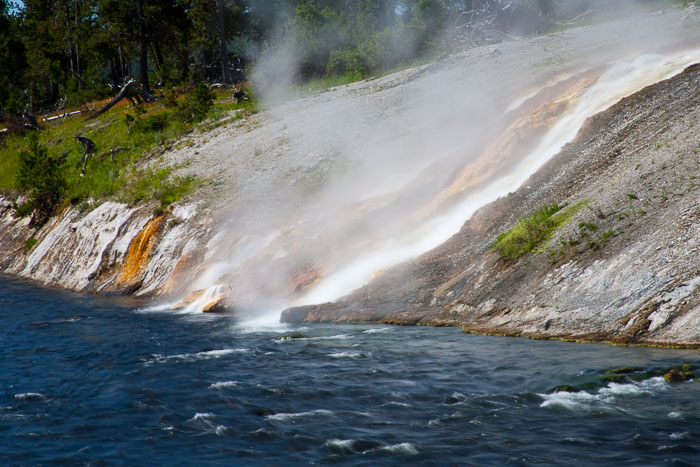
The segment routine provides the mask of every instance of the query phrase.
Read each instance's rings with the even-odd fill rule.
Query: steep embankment
[[[281,319],[291,322],[380,322],[401,324],[460,325],[466,332],[631,343],[700,346],[700,66],[693,66],[678,76],[642,90],[589,120],[576,138],[519,190],[479,210],[449,242],[409,263],[393,268],[365,287],[336,302],[287,310]],[[587,203],[553,237],[542,250],[526,254],[515,261],[503,260],[491,248],[497,236],[514,225],[520,216],[552,203]]]
[[[77,207],[68,207],[40,228],[31,227],[29,218],[16,218],[12,196],[0,196],[0,271],[79,291],[124,294],[148,294],[157,290],[163,293],[170,291],[177,280],[190,279],[188,267],[203,245],[202,237],[207,228],[205,221],[189,222],[194,216],[197,205],[183,205],[161,216],[154,215],[155,205],[131,206],[121,203],[107,202],[88,212],[81,212]]]

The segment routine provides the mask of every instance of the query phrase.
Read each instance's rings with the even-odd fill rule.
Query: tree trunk
[[[76,31],[75,44],[75,52],[76,72],[79,78],[79,88],[82,87],[81,67],[79,45],[79,38],[77,34],[79,30],[79,16],[80,11],[79,10],[81,5],[80,2],[76,2],[74,31]]]
[[[228,65],[226,45],[225,23],[224,20],[224,9],[223,0],[217,0],[218,10],[219,39],[220,45],[220,57],[222,69],[222,79],[225,84],[229,84],[228,74]]]
[[[147,45],[144,28],[145,30],[143,10],[143,0],[138,0],[137,4],[138,12],[138,20],[140,56],[139,67],[140,65],[140,77],[142,86],[144,90],[150,93],[151,92],[148,78],[148,68]]]
[[[75,55],[75,46],[73,38],[73,29],[71,26],[71,17],[70,6],[67,2],[64,6],[65,23],[67,39],[68,39],[68,46],[71,72],[74,76],[77,71],[77,67]]]
[[[160,48],[157,40],[152,41],[154,61],[158,70],[160,77],[160,85],[165,84],[165,82],[168,77],[165,76],[164,59]]]
[[[397,0],[383,0],[380,4],[380,25],[382,28],[388,26],[393,26],[396,18],[396,14]]]

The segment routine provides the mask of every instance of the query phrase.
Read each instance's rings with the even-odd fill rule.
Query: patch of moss
[[[671,369],[663,375],[666,382],[671,383],[676,383],[693,380],[695,377],[691,370],[692,370],[691,365],[685,364],[680,367]]]
[[[493,248],[503,259],[514,260],[529,252],[542,247],[551,237],[558,228],[568,223],[573,215],[586,205],[587,200],[564,209],[567,205],[554,204],[537,209],[533,214],[526,218],[522,218],[514,227],[498,236],[497,240]]]
[[[606,382],[620,383],[624,383],[629,382],[629,381],[628,377],[624,374],[607,374],[601,376],[601,379]]]
[[[26,253],[30,251],[36,244],[38,241],[36,238],[32,237],[28,239],[27,239],[23,247],[24,252]]]
[[[640,371],[640,369],[639,368],[631,367],[620,367],[622,368],[618,368],[609,370],[609,373],[616,374],[626,374],[638,371]]]
[[[597,230],[597,225],[589,222],[580,222],[579,225],[579,229],[582,230],[587,230],[591,232],[593,232]]]

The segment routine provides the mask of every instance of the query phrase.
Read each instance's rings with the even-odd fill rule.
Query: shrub
[[[25,253],[29,252],[36,244],[38,241],[36,238],[32,237],[28,239],[27,239],[24,245],[23,249]]]
[[[165,112],[157,114],[141,119],[137,120],[135,126],[137,130],[143,132],[147,133],[152,132],[160,132],[164,130],[168,125],[170,116],[168,112]]]
[[[539,247],[549,240],[556,229],[569,221],[574,214],[587,203],[583,202],[569,207],[565,212],[560,212],[566,205],[554,204],[537,209],[531,216],[521,219],[513,228],[499,235],[493,248],[504,259],[513,260]]]
[[[160,209],[163,210],[171,204],[178,201],[191,192],[196,188],[197,182],[193,177],[188,176],[186,177],[176,177],[172,180],[162,180],[158,189],[155,197],[161,202]]]
[[[358,51],[346,48],[335,50],[331,52],[326,68],[326,74],[329,76],[339,76],[348,75],[357,80],[367,77],[370,73],[370,67],[366,59]]]
[[[16,208],[17,215],[28,215],[33,213],[31,225],[36,226],[41,226],[50,218],[66,187],[65,176],[59,162],[55,158],[49,157],[46,148],[40,145],[36,137],[31,137],[29,149],[19,154],[19,165],[15,180],[16,187],[30,193],[30,198],[28,202]]]
[[[184,123],[192,123],[202,121],[206,116],[213,105],[214,96],[205,83],[199,83],[186,97],[177,107],[177,115]]]
[[[582,230],[587,230],[591,232],[593,232],[597,230],[597,225],[593,223],[583,221],[579,223],[579,229]]]
[[[178,104],[177,96],[177,92],[173,89],[163,90],[158,100],[163,104],[164,107],[169,108],[175,108]]]

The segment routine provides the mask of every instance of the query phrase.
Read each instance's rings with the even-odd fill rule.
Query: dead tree
[[[83,165],[80,175],[84,176],[89,158],[95,153],[96,146],[94,142],[90,139],[86,137],[76,134],[75,138],[84,148],[84,153],[76,165],[76,169],[80,166],[81,162]]]
[[[135,86],[135,80],[131,79],[123,86],[115,98],[94,114],[87,118],[88,120],[93,119],[101,115],[115,105],[121,100],[125,98],[135,106],[143,100],[148,101],[157,101],[157,98],[148,92]]]
[[[222,70],[222,79],[225,84],[230,84],[229,79],[227,67],[227,60],[226,39],[224,15],[224,5],[223,0],[217,0],[218,16],[219,38],[220,57]]]
[[[39,130],[40,128],[38,123],[35,117],[31,113],[31,104],[27,104],[22,115],[24,121],[24,125],[25,129],[34,130]]]
[[[70,154],[71,150],[68,150],[61,155],[56,158],[57,163],[60,165],[62,165],[67,160],[67,156]]]
[[[117,147],[111,149],[106,153],[101,156],[101,160],[103,160],[109,155],[112,163],[115,163],[115,155],[119,152],[127,150],[132,149],[132,147]]]

